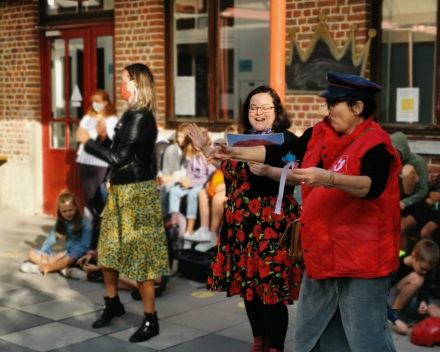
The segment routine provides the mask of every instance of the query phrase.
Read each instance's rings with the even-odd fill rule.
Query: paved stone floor
[[[128,292],[119,292],[127,312],[123,317],[115,319],[110,326],[98,330],[91,328],[91,324],[99,315],[105,290],[103,284],[84,282],[67,279],[55,273],[44,277],[37,275],[20,273],[18,269],[29,249],[40,248],[53,223],[53,219],[41,216],[30,217],[8,212],[0,212],[0,352],[21,352],[44,351],[71,352],[89,351],[94,352],[145,352],[160,351],[175,352],[212,351],[245,352],[251,350],[252,335],[242,302],[238,297],[229,298],[223,293],[212,293],[205,291],[205,285],[176,277],[171,279],[162,297],[157,298],[156,307],[160,320],[161,334],[147,342],[136,344],[129,343],[128,338],[141,322],[143,311],[141,302],[134,301]],[[416,346],[411,344],[408,336],[401,336],[393,332],[396,347],[398,352],[415,351],[427,351],[431,349]],[[286,340],[286,351],[293,352],[293,329],[295,321],[295,306],[289,307],[290,322]],[[55,245],[62,249],[62,243]]]

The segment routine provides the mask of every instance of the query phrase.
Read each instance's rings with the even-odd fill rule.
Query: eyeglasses
[[[348,101],[344,98],[339,98],[341,99],[327,99],[326,104],[323,105],[326,105],[329,110],[332,106],[333,107],[339,103],[346,101]]]
[[[260,110],[264,113],[266,113],[271,112],[269,111],[275,107],[273,106],[268,105],[270,104],[266,104],[262,106],[257,106],[253,104],[252,103],[249,107],[249,112],[252,113],[257,113],[258,109],[262,109]]]

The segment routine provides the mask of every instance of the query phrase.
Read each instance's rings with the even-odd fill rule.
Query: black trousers
[[[100,186],[104,181],[107,173],[108,167],[102,167],[89,165],[78,163],[81,183],[83,188],[86,200],[86,204],[89,205],[91,200],[95,197],[96,194],[99,190]]]
[[[252,329],[253,335],[254,337],[267,336],[270,348],[283,350],[288,326],[288,313],[287,306],[281,302],[274,305],[264,305],[261,299],[257,296],[251,301],[245,299],[244,301],[246,310]]]

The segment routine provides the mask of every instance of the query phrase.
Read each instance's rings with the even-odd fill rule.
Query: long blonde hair
[[[140,63],[136,63],[128,66],[124,68],[128,73],[131,80],[135,80],[138,93],[138,102],[134,104],[134,109],[145,108],[149,109],[154,115],[157,109],[156,93],[153,74],[149,68],[145,65]]]
[[[76,233],[81,230],[82,226],[82,221],[83,217],[80,210],[79,211],[78,202],[74,194],[68,190],[64,188],[60,193],[57,199],[57,218],[55,228],[56,232],[62,235],[66,235],[66,220],[61,214],[60,209],[60,205],[63,204],[71,203],[75,206],[76,210],[75,214],[72,220],[73,222],[73,228],[72,233]]]

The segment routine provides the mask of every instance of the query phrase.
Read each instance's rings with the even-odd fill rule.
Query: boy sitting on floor
[[[410,256],[400,257],[399,269],[391,278],[391,287],[388,299],[388,319],[397,326],[399,333],[405,335],[408,330],[408,326],[397,316],[400,311],[409,317],[416,318],[419,314],[440,318],[440,307],[434,304],[429,304],[430,295],[430,291],[432,283],[432,270],[438,262],[439,256],[439,249],[436,243],[430,240],[421,240],[416,245]]]

